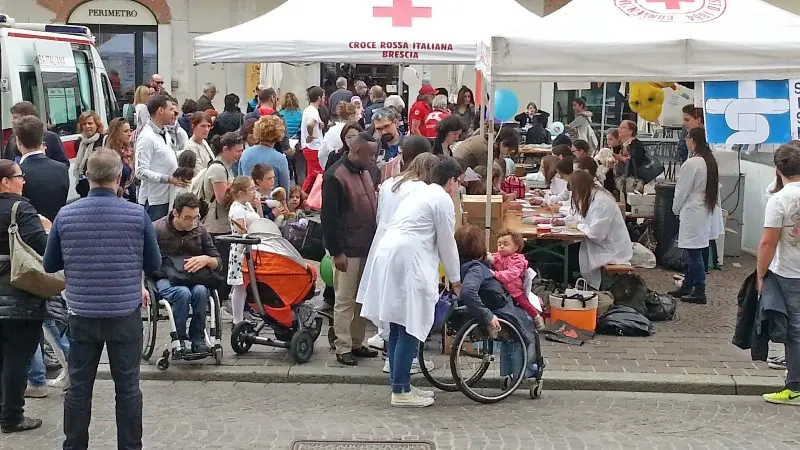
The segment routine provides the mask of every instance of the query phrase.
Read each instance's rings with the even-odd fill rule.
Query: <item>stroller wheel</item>
[[[335,350],[335,344],[336,336],[333,325],[332,327],[331,325],[328,330],[328,339],[329,345],[332,350]]]
[[[162,357],[158,359],[156,364],[158,369],[163,371],[164,370],[168,369],[170,364],[169,359],[164,357]]]
[[[235,326],[231,334],[231,346],[235,353],[240,354],[247,353],[253,345],[252,334],[254,331],[253,325],[247,321],[243,321]]]
[[[319,316],[315,318],[313,327],[310,331],[315,342],[321,334],[321,330],[323,325],[323,318]]]
[[[298,363],[304,363],[310,360],[314,350],[314,342],[315,340],[312,334],[309,330],[303,329],[296,332],[292,337],[290,344],[289,351],[293,359]]]

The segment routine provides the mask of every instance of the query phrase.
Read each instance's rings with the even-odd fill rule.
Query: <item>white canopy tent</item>
[[[331,0],[288,0],[267,14],[237,26],[195,38],[194,43],[194,57],[197,62],[333,62],[399,64],[474,64],[476,43],[507,30],[515,30],[520,33],[543,20],[513,0],[494,0],[488,7],[484,0],[360,0],[355,3]],[[322,24],[339,24],[334,28],[324,28]]]
[[[794,78],[800,71],[800,17],[758,0],[574,0],[548,17],[532,32],[522,36],[504,32],[479,45],[478,68],[494,82],[525,80],[530,81],[608,81],[625,80],[648,81],[780,79]]]

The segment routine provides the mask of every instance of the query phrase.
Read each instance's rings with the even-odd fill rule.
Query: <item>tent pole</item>
[[[403,95],[403,73],[404,65],[399,63],[398,68],[399,68],[398,75],[398,82],[397,91],[398,91],[397,95],[399,95],[402,99]]]
[[[495,85],[493,80],[490,80],[488,93],[489,97],[488,104],[488,117],[487,124],[489,132],[488,137],[488,148],[486,188],[485,223],[485,236],[487,249],[492,247],[490,245],[491,228],[492,192],[492,176],[494,160],[493,150],[495,138],[494,115],[494,95]]]
[[[607,89],[608,83],[604,81],[603,88],[603,92],[602,97],[603,95],[601,118],[601,135],[599,141],[599,145],[601,148],[603,144],[603,140],[605,136],[606,118],[606,113]]]
[[[480,89],[479,98],[473,99],[477,105],[480,118],[480,134],[485,136],[486,132],[486,111],[487,106],[482,99],[483,92],[487,92],[486,87],[486,80],[483,72],[478,72],[480,76],[479,85]]]

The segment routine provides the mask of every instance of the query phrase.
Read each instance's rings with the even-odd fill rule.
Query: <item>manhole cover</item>
[[[327,441],[305,440],[303,441],[296,441],[293,445],[292,450],[435,450],[435,446],[432,442],[418,441]]]

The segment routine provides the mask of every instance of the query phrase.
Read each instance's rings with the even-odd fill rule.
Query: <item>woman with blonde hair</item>
[[[105,144],[106,148],[116,151],[120,156],[122,160],[122,176],[120,186],[123,191],[123,197],[134,203],[136,202],[135,165],[135,153],[131,141],[132,132],[130,124],[123,118],[115,118],[110,123]]]
[[[147,108],[147,104],[150,98],[152,98],[155,94],[154,88],[145,85],[141,85],[135,90],[134,97],[134,114],[132,120],[132,125],[134,125],[134,129],[138,130],[145,125],[150,118],[149,112]]]
[[[356,117],[358,112],[358,107],[355,103],[349,102],[339,102],[337,109],[337,120],[336,124],[329,128],[323,139],[318,155],[321,167],[325,168],[330,154],[338,152],[344,144],[341,138],[341,133],[346,124],[352,121],[356,121]]]
[[[291,92],[287,92],[284,96],[282,103],[282,107],[278,114],[284,119],[286,126],[286,135],[292,137],[296,135],[300,129],[302,118],[302,111],[299,106],[299,102],[295,94]]]
[[[99,115],[95,112],[90,110],[81,114],[78,121],[81,131],[81,135],[73,169],[74,178],[77,180],[76,191],[81,197],[87,197],[89,189],[89,183],[85,176],[86,166],[89,156],[93,151],[103,145],[103,138],[104,126]]]
[[[247,148],[243,153],[238,166],[238,174],[248,176],[252,173],[253,167],[260,163],[269,164],[275,171],[276,187],[283,187],[287,192],[289,188],[289,170],[287,157],[275,148],[283,139],[285,134],[285,127],[282,118],[274,115],[262,116],[255,124],[253,134],[258,144]]]

